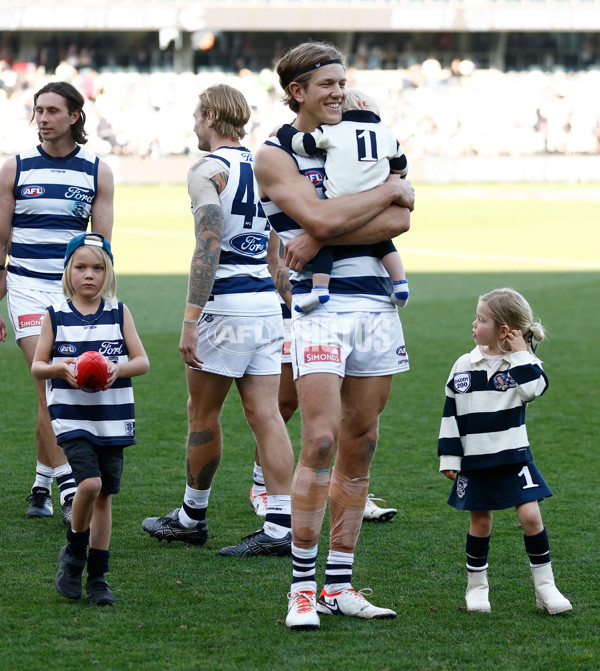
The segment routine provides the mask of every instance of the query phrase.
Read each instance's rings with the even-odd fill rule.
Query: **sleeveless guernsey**
[[[73,438],[82,437],[99,446],[126,446],[136,444],[135,433],[134,400],[131,378],[118,378],[109,390],[92,393],[73,388],[62,378],[46,380],[46,395],[52,426],[59,444]],[[65,300],[48,308],[55,339],[51,363],[61,358],[76,357],[85,351],[98,351],[116,364],[128,361],[128,354],[123,335],[123,305],[119,302],[102,302],[97,312],[92,315],[81,315],[70,301]]]
[[[44,291],[60,291],[66,247],[71,238],[86,231],[97,189],[99,159],[84,148],[79,146],[66,157],[51,157],[39,146],[16,156],[17,168],[14,188],[15,206],[12,225],[12,239],[7,277],[9,289],[13,285]]]

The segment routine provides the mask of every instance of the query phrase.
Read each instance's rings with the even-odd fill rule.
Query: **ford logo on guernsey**
[[[257,256],[265,253],[268,241],[268,236],[260,234],[245,233],[235,236],[230,239],[230,244],[235,250],[244,255],[251,256]]]
[[[29,185],[21,188],[21,196],[28,198],[33,198],[41,196],[45,193],[45,189],[41,186],[37,185]]]

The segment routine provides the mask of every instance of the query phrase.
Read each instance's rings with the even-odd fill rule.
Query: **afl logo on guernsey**
[[[268,241],[268,237],[266,235],[258,234],[252,234],[248,233],[237,235],[230,239],[230,243],[233,248],[240,253],[247,256],[258,256],[265,253]]]
[[[33,198],[41,196],[45,193],[45,189],[41,186],[37,185],[29,185],[21,188],[21,196],[28,198]]]
[[[75,355],[76,351],[76,349],[74,345],[70,344],[63,344],[58,347],[58,352],[63,355],[70,356]]]
[[[324,176],[323,173],[317,170],[307,170],[304,174],[311,182],[316,188],[322,185],[324,180]]]

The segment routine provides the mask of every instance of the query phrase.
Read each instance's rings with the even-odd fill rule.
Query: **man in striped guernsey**
[[[369,469],[377,442],[379,414],[383,411],[390,392],[393,374],[409,368],[398,311],[390,302],[391,282],[380,260],[371,251],[369,245],[393,238],[409,228],[409,212],[415,203],[412,186],[398,176],[390,176],[383,185],[359,194],[323,200],[324,159],[317,156],[305,158],[285,150],[273,137],[257,153],[256,173],[266,214],[286,245],[286,262],[292,270],[292,298],[312,290],[311,274],[302,268],[307,260],[313,258],[322,244],[335,245],[329,301],[304,316],[295,312],[292,324],[292,360],[302,414],[302,448],[292,485],[292,541],[293,575],[286,626],[296,629],[317,629],[320,625],[318,613],[373,618],[395,618],[394,610],[372,606],[352,585],[352,565],[369,487]],[[346,79],[342,55],[333,45],[310,41],[291,50],[278,62],[277,71],[287,104],[297,116],[292,126],[300,132],[312,132],[320,124],[337,124],[341,119]],[[331,518],[329,552],[324,586],[317,603],[315,569],[318,541],[328,501]]]
[[[237,386],[248,422],[254,434],[260,455],[268,492],[265,522],[262,528],[235,545],[221,549],[221,556],[289,555],[291,543],[290,489],[294,458],[284,422],[278,408],[278,394],[283,336],[283,321],[275,286],[267,266],[267,253],[279,255],[279,239],[272,231],[259,202],[253,167],[254,157],[241,143],[250,114],[250,108],[240,91],[225,85],[215,85],[202,92],[194,114],[194,128],[201,150],[210,152],[191,168],[188,174],[188,186],[195,223],[196,247],[192,258],[180,346],[181,357],[186,364],[188,392],[188,440],[186,462],[187,481],[182,506],[162,517],[145,518],[142,528],[156,539],[202,545],[208,538],[206,515],[212,483],[222,456],[220,413],[233,381]]]
[[[40,332],[41,321],[47,306],[62,299],[61,282],[65,252],[69,240],[86,231],[91,218],[91,230],[110,240],[113,222],[113,177],[110,167],[80,145],[86,144],[84,98],[71,84],[64,82],[51,82],[35,93],[32,120],[36,122],[40,144],[6,161],[0,170],[0,300],[7,294],[7,306],[17,341],[30,369]],[[59,487],[63,522],[69,524],[75,486],[70,467],[53,434],[46,404],[44,382],[35,380],[38,403],[38,419],[36,433],[37,460],[35,480],[28,501],[27,517],[52,517],[51,485],[55,476]],[[5,326],[0,316],[0,341],[6,338]],[[10,260],[5,268],[5,261],[10,247]]]

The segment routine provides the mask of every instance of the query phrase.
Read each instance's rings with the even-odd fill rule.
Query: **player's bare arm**
[[[401,184],[402,180],[396,175],[390,176],[383,185],[362,193],[329,200],[318,198],[317,193],[310,181],[300,174],[294,161],[288,154],[277,147],[265,145],[257,153],[255,161],[255,174],[261,190],[261,195],[269,198],[304,229],[307,233],[320,240],[326,240],[356,230],[400,198],[406,199],[406,184]]]
[[[179,348],[182,359],[187,365],[200,368],[202,363],[196,356],[196,346],[198,335],[197,321],[212,290],[219,261],[221,244],[224,228],[224,214],[220,204],[219,194],[227,184],[228,174],[216,160],[202,159],[191,168],[188,183],[188,189],[192,202],[196,244],[191,261],[188,285],[187,301]]]
[[[326,241],[317,239],[305,232],[300,233],[287,243],[285,247],[285,265],[292,270],[301,271],[307,262],[315,256],[324,244],[331,246],[353,244],[373,244],[387,240],[392,240],[410,229],[410,212],[408,207],[400,207],[396,205],[391,205],[360,228],[350,233],[331,238]]]
[[[13,156],[13,158],[6,160],[0,169],[0,266],[5,266],[9,248],[15,204],[13,189],[16,172],[16,160]],[[0,269],[0,301],[6,296],[6,269]],[[0,314],[0,342],[5,342],[7,333],[5,322]]]
[[[112,171],[108,165],[104,162],[100,160],[98,172],[98,186],[97,193],[91,211],[91,230],[104,236],[107,240],[111,241],[114,217],[114,180]]]
[[[267,251],[267,258],[268,268],[278,293],[283,299],[289,308],[291,305],[291,291],[292,287],[289,278],[289,274],[284,262],[284,256],[285,250],[284,246],[276,232],[272,230],[269,240]]]

